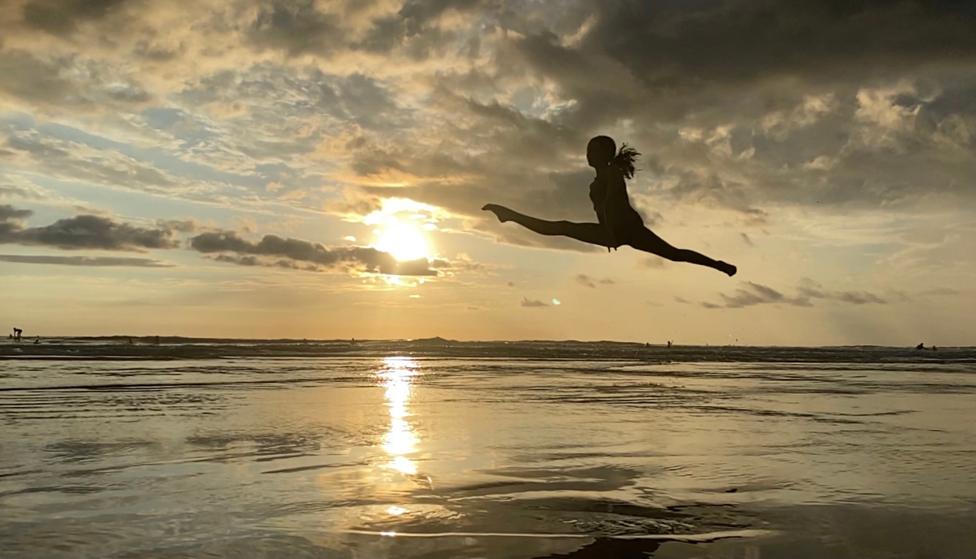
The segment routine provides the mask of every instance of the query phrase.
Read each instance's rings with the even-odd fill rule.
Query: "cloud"
[[[521,304],[522,307],[532,308],[536,308],[551,307],[550,303],[541,300],[531,299],[526,298],[528,297],[523,297]]]
[[[264,235],[258,243],[247,240],[232,231],[211,231],[191,237],[189,247],[204,254],[217,254],[216,259],[237,264],[288,267],[303,265],[301,269],[318,270],[348,268],[361,268],[367,271],[391,275],[436,276],[438,271],[431,268],[427,259],[399,262],[390,254],[368,247],[348,246],[326,247],[318,243],[273,235]]]
[[[640,263],[643,267],[659,269],[664,268],[670,266],[669,261],[655,255],[651,255],[644,257],[640,258]]]
[[[937,287],[939,288],[934,288],[923,291],[921,295],[948,296],[958,295],[962,293],[958,290],[953,288],[943,287]]]
[[[78,25],[86,21],[96,21],[107,16],[114,10],[125,4],[127,0],[30,0],[24,4],[22,11],[23,21],[27,26],[58,35],[67,34],[75,30]]]
[[[823,299],[834,300],[851,304],[859,305],[864,304],[886,304],[888,300],[872,293],[863,291],[829,291],[822,289],[819,283],[809,279],[805,279],[798,288],[798,293],[801,298],[808,299]]]
[[[0,222],[20,220],[26,219],[34,214],[32,210],[18,209],[10,205],[0,205]]]
[[[606,132],[641,149],[640,172],[630,186],[633,201],[653,225],[652,199],[730,209],[750,228],[776,218],[782,205],[827,212],[850,208],[910,208],[921,200],[948,208],[973,202],[973,190],[963,187],[976,181],[976,41],[970,32],[976,15],[964,2],[929,2],[783,3],[707,0],[696,3],[569,0],[554,11],[543,3],[467,0],[423,2],[270,1],[181,5],[105,0],[89,2],[17,1],[3,18],[6,34],[0,56],[0,91],[23,112],[61,122],[98,112],[85,131],[166,148],[164,154],[52,140],[37,132],[43,123],[29,123],[8,139],[7,151],[38,175],[140,189],[172,196],[218,198],[226,202],[279,203],[301,208],[318,207],[346,190],[378,198],[398,195],[434,205],[465,220],[465,229],[519,245],[586,251],[599,249],[498,224],[477,208],[494,201],[545,219],[596,220],[585,191],[593,173],[582,160],[587,138]]]
[[[887,304],[887,299],[875,294],[864,291],[836,291],[823,289],[820,284],[806,278],[797,289],[795,295],[789,296],[771,287],[753,282],[745,282],[731,294],[720,294],[721,303],[701,302],[702,306],[709,309],[726,308],[740,308],[758,305],[771,304],[781,304],[798,307],[813,307],[813,300],[827,300],[856,305],[871,304]]]
[[[153,268],[170,267],[170,265],[156,260],[141,258],[85,256],[60,256],[38,255],[22,255],[0,254],[0,261],[25,264],[41,264],[94,267],[114,267],[118,266],[131,267],[148,267]]]
[[[7,78],[0,82],[0,98],[5,95],[17,100],[24,105],[54,112],[66,110],[92,112],[116,109],[123,110],[140,108],[152,100],[152,96],[137,79],[115,66],[102,62],[87,61],[81,57],[69,55],[57,56],[47,56],[20,49],[0,49],[0,72]]]
[[[0,243],[48,246],[69,250],[80,249],[124,250],[139,251],[145,249],[164,249],[177,247],[177,241],[173,239],[173,230],[168,228],[148,228],[115,221],[110,218],[93,215],[80,215],[68,218],[60,219],[49,225],[37,227],[26,227],[20,222],[34,213],[28,210],[19,210],[8,205],[1,205],[0,210]]]
[[[744,282],[744,287],[738,289],[731,295],[719,294],[723,301],[723,306],[727,308],[738,308],[760,304],[777,303],[784,303],[793,304],[799,306],[810,306],[801,299],[789,299],[777,290],[764,285],[752,282]]]
[[[246,266],[264,266],[313,271],[340,269],[358,269],[382,274],[412,276],[433,276],[482,271],[486,268],[463,254],[455,259],[440,258],[399,261],[389,254],[370,247],[351,246],[327,247],[310,241],[266,235],[256,242],[242,238],[236,231],[203,231],[190,238],[188,244],[191,249],[211,256],[214,260]],[[86,214],[58,220],[48,226],[26,227],[24,223],[34,212],[0,204],[0,243],[47,246],[69,250],[86,249],[117,250],[173,249],[181,245],[176,235],[196,232],[199,227],[193,220],[157,220],[155,227],[145,227],[117,221],[111,218]],[[165,265],[152,260],[135,258],[26,256],[7,255],[6,259],[11,262],[98,266],[130,266],[161,267]]]
[[[153,164],[111,149],[106,149],[81,142],[61,138],[36,131],[28,131],[7,127],[5,145],[17,155],[14,161],[19,167],[70,181],[89,181],[96,184],[155,192],[168,195],[173,195],[180,185],[176,179]],[[3,139],[4,128],[0,125],[0,140]]]
[[[255,18],[247,32],[247,37],[255,47],[281,49],[292,55],[302,54],[307,52],[326,54],[342,44],[343,32],[335,15],[322,12],[316,8],[316,3],[311,0],[301,0],[294,2],[274,0],[259,7]]]
[[[611,285],[615,283],[613,279],[609,278],[604,278],[600,279],[589,276],[585,274],[577,274],[575,277],[576,282],[588,288],[595,288],[599,285]]]

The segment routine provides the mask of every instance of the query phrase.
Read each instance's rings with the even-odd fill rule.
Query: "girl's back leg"
[[[719,260],[715,260],[693,250],[676,248],[645,227],[642,227],[635,232],[634,237],[630,242],[626,243],[635,249],[654,254],[666,259],[678,262],[687,262],[712,268],[732,276],[736,274],[737,270],[736,266]]]

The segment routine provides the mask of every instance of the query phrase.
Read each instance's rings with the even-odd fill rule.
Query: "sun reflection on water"
[[[390,427],[383,439],[383,448],[391,458],[386,467],[405,475],[417,475],[416,464],[408,457],[415,452],[419,440],[408,420],[410,414],[408,408],[411,392],[411,380],[417,373],[417,363],[412,359],[404,357],[391,357],[384,359],[384,369],[378,374],[385,389],[384,394],[390,418]]]

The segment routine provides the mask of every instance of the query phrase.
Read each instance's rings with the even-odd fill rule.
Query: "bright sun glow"
[[[429,244],[420,227],[413,223],[402,221],[394,216],[388,216],[384,223],[378,225],[376,236],[377,238],[372,247],[390,254],[399,261],[406,261],[429,257],[431,252]]]
[[[390,254],[400,262],[433,257],[433,252],[425,231],[435,229],[434,208],[428,205],[402,198],[388,198],[383,201],[382,208],[371,213],[364,218],[363,222],[374,227],[375,240],[371,246],[376,249]]]

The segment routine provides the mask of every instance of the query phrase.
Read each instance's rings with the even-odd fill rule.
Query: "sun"
[[[408,261],[433,257],[433,250],[426,234],[427,230],[435,229],[432,207],[411,200],[396,198],[389,198],[384,200],[381,208],[367,215],[363,222],[374,227],[374,240],[371,246],[376,249],[391,254],[397,261]]]
[[[372,244],[375,249],[391,254],[397,261],[407,261],[428,258],[431,252],[429,242],[418,224],[402,221],[393,216],[389,216],[382,224],[378,224],[376,235],[376,241]]]

